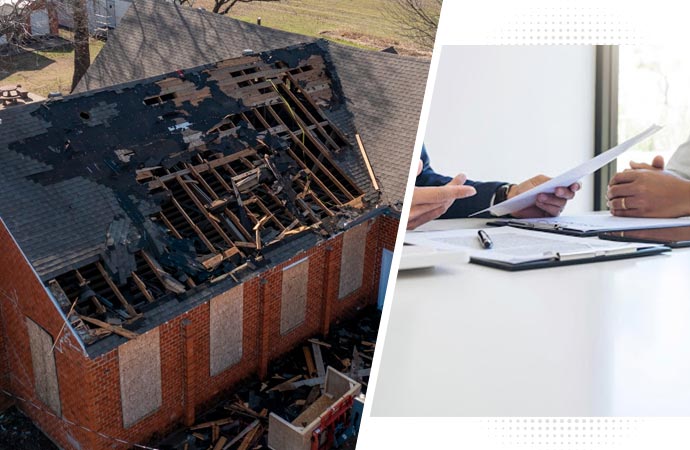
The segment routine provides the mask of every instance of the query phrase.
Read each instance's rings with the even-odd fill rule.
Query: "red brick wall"
[[[394,249],[400,225],[400,221],[399,218],[387,215],[382,215],[379,220],[379,224],[380,228],[379,233],[381,248],[385,248],[392,251]]]
[[[79,423],[89,427],[90,383],[83,378],[89,375],[85,369],[88,361],[75,337],[65,330],[60,334],[64,321],[49,297],[43,285],[36,277],[32,269],[14,243],[4,224],[0,223],[0,303],[0,317],[5,332],[3,349],[8,375],[4,387],[21,400],[16,403],[27,414],[61,447],[74,448],[68,439],[83,443],[83,448],[88,448],[92,434],[68,423]],[[62,408],[62,416],[66,421],[56,417],[35,395],[30,346],[25,320],[27,316],[48,331],[54,337],[60,336],[55,347],[55,356]]]
[[[266,374],[268,363],[310,337],[321,334],[330,323],[376,301],[382,247],[392,249],[397,231],[397,220],[385,216],[369,221],[362,287],[344,299],[338,299],[342,235],[322,243],[267,271],[243,285],[243,351],[241,361],[214,377],[210,376],[209,302],[205,303],[159,327],[162,379],[162,407],[128,429],[123,428],[121,409],[118,353],[116,349],[93,360],[83,357],[73,339],[68,339],[56,352],[63,413],[65,417],[109,436],[105,438],[75,429],[26,404],[21,407],[64,449],[78,448],[66,437],[69,432],[83,449],[128,448],[126,444],[118,444],[113,438],[142,443],[150,440],[155,433],[165,433],[183,423],[191,424],[192,419],[221,392],[254,373]],[[13,374],[20,373],[22,381],[11,384],[11,391],[32,398],[31,360],[22,312],[30,316],[56,337],[62,324],[62,320],[38,280],[4,233],[0,239],[0,246],[11,250],[2,254],[2,268],[13,267],[13,276],[7,273],[0,274],[0,287],[14,286],[24,299],[19,308],[7,307],[7,301],[2,302],[8,338],[13,344],[4,348],[17,347],[17,355],[10,359],[9,369]],[[282,280],[282,268],[309,256],[308,296],[305,322],[284,335],[280,335],[280,315]]]
[[[5,344],[5,329],[2,318],[1,307],[0,308],[0,412],[3,411],[13,403],[13,399],[2,391],[9,391],[10,388],[9,383],[9,378],[7,360],[7,356]],[[0,305],[4,302],[2,295],[0,293]]]

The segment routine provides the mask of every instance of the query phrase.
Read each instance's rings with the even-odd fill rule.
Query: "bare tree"
[[[214,0],[214,6],[212,10],[214,13],[223,14],[223,15],[228,13],[230,9],[238,3],[265,2],[277,2],[281,0]],[[193,6],[195,0],[176,0],[179,4],[184,5]]]
[[[72,5],[73,27],[74,63],[73,77],[71,89],[74,90],[77,85],[90,66],[89,30],[87,6],[86,0],[71,0]]]
[[[389,4],[384,9],[384,14],[399,28],[398,33],[402,36],[410,39],[425,49],[432,50],[435,38],[443,0],[390,0]]]
[[[8,2],[0,4],[0,37],[4,37],[7,44],[12,45],[20,45],[30,34],[30,26],[31,4],[30,0],[17,0],[13,2]]]

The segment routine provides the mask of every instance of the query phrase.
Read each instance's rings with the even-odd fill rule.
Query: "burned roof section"
[[[134,0],[115,30],[109,34],[108,41],[76,88],[77,92],[100,88],[125,82],[135,78],[143,78],[170,72],[182,67],[189,67],[240,56],[244,49],[262,51],[302,43],[315,42],[314,38],[244,22],[233,18],[163,0]],[[354,125],[362,138],[381,189],[384,200],[391,204],[401,203],[405,193],[430,62],[425,59],[367,50],[322,40],[317,40],[335,69],[342,86],[342,97],[354,119]],[[339,110],[325,111],[342,129],[346,130],[346,124],[339,121]]]
[[[314,238],[299,240],[307,234],[323,240],[342,231],[354,220],[377,207],[379,197],[373,176],[367,170],[366,153],[351,133],[354,127],[342,99],[341,87],[320,45],[309,44],[249,55],[194,69],[0,112],[0,162],[7,171],[0,179],[0,216],[87,345],[113,333],[130,339],[142,325],[143,314],[166,300],[183,298],[222,280],[240,281],[299,252],[297,245],[314,245]],[[345,131],[327,118],[330,114],[341,118]]]

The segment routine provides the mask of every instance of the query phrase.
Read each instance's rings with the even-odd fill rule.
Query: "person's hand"
[[[466,179],[465,174],[459,174],[447,184],[443,186],[423,187],[414,187],[413,196],[407,228],[409,230],[414,229],[423,224],[437,218],[447,211],[454,201],[461,198],[469,197],[476,194],[475,188],[468,186],[464,186]],[[422,165],[420,160],[420,163],[417,174],[421,173]]]
[[[560,215],[564,208],[568,200],[574,199],[575,194],[581,187],[579,183],[574,183],[568,187],[557,187],[553,194],[549,194],[543,193],[538,195],[535,204],[512,214],[513,217],[520,218],[554,217]],[[508,199],[527,191],[551,179],[551,178],[544,175],[537,175],[517,185],[512,186],[508,193]]]
[[[631,168],[625,170],[636,170],[640,169],[657,170],[663,170],[665,166],[664,157],[658,154],[653,160],[651,165],[644,163],[639,163],[632,161],[630,163]]]
[[[631,163],[631,168],[617,174],[610,180],[607,196],[607,205],[613,215],[629,217],[660,217],[664,218],[690,215],[690,181],[684,179],[664,170],[664,162],[662,156],[657,156],[651,165],[636,163]]]

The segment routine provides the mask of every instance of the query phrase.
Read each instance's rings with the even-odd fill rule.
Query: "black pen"
[[[482,230],[478,230],[478,238],[482,247],[485,249],[491,249],[493,246],[493,242],[486,231]]]

